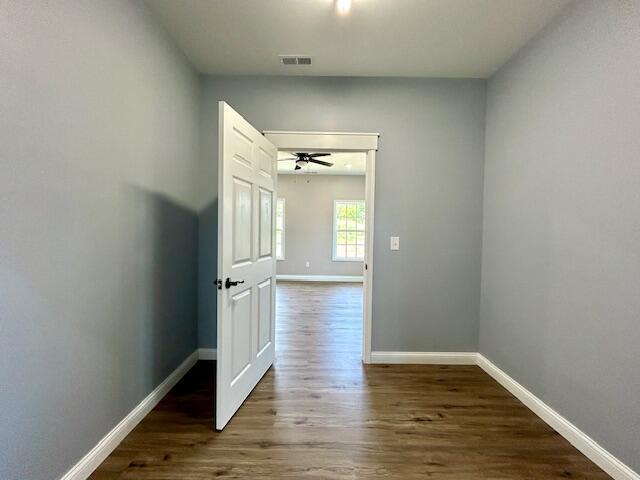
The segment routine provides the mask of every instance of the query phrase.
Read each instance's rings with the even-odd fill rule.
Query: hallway
[[[214,363],[200,361],[93,474],[91,479],[188,479],[233,478],[259,479],[298,478],[325,479],[384,478],[491,479],[610,478],[476,366],[400,365],[362,365],[360,360],[361,324],[361,284],[322,284],[278,282],[276,365],[270,369],[223,432],[213,431]]]

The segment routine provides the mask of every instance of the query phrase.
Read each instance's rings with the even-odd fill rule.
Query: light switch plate
[[[399,250],[400,247],[399,238],[398,236],[394,236],[390,237],[390,250],[395,251]]]

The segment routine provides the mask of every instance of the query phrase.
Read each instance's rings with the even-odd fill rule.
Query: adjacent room
[[[289,152],[278,152],[278,186],[276,238],[277,274],[279,280],[298,281],[345,281],[362,282],[365,242],[365,189],[366,155],[362,153],[325,152],[319,153],[297,152],[303,160],[294,160]],[[304,161],[305,155],[323,155],[316,160],[323,161],[325,165]]]
[[[0,0],[0,480],[264,479],[640,479],[640,0]]]

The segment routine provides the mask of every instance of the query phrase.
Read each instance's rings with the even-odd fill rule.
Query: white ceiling
[[[202,73],[227,74],[446,77],[487,78],[567,4],[569,0],[353,0],[350,14],[338,15],[332,0],[146,0],[195,66]],[[313,66],[284,66],[279,63],[278,54],[309,55],[313,57]]]
[[[364,175],[366,168],[366,154],[358,152],[348,153],[333,153],[329,156],[320,158],[320,160],[327,161],[333,163],[333,167],[328,167],[316,164],[310,163],[298,171],[294,171],[295,165],[295,161],[280,161],[280,159],[287,159],[292,158],[292,154],[285,151],[278,151],[278,174],[310,174],[333,175]]]

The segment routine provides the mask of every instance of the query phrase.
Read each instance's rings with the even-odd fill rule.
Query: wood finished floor
[[[199,362],[103,463],[90,478],[94,480],[121,479],[175,479],[198,480],[221,478],[266,479],[458,479],[601,479],[609,477],[476,366],[379,365],[363,366],[360,361],[361,284],[311,284],[278,282],[277,364],[270,369],[223,432],[213,430],[215,362]]]

